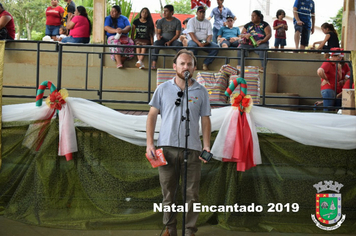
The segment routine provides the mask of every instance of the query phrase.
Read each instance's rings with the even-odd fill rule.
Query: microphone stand
[[[188,97],[189,99],[188,92],[188,84],[189,76],[190,76],[189,72],[184,73],[185,79],[185,94],[186,100],[185,98],[186,104],[186,118],[185,127],[186,131],[185,138],[184,160],[184,170],[183,189],[183,210],[184,208],[183,215],[182,232],[182,236],[186,235],[185,234],[185,226],[186,212],[187,214],[185,207],[186,200],[187,182],[187,172],[188,162],[187,164],[188,158],[188,136],[190,135],[189,124],[190,120],[189,116]]]

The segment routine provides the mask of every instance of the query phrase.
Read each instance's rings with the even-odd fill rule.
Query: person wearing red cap
[[[335,104],[336,92],[335,87],[338,81],[340,81],[342,77],[342,73],[341,70],[337,69],[337,65],[336,65],[335,61],[340,61],[341,59],[341,52],[336,52],[341,50],[339,49],[341,48],[330,48],[332,49],[330,50],[335,52],[331,52],[331,56],[327,63],[325,61],[317,71],[318,76],[321,78],[321,94],[324,99],[323,102],[324,106],[327,107],[337,105],[341,105],[339,104]],[[324,111],[328,111],[331,109],[325,108],[324,107]]]

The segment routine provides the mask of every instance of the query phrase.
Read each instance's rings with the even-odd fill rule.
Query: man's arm
[[[202,117],[201,118],[202,131],[203,139],[203,150],[210,152],[210,146],[211,128],[211,124],[210,117],[208,116],[204,116]],[[206,161],[200,157],[198,158],[200,159],[206,163]]]
[[[197,38],[194,32],[190,32],[189,34],[191,38],[191,40],[192,40],[200,47],[204,47],[204,43],[203,45]]]
[[[156,148],[155,150],[154,139],[154,134],[157,118],[159,111],[157,108],[153,107],[151,107],[148,114],[147,118],[146,127],[146,152],[149,157],[155,159],[155,156],[152,156],[152,152],[154,155]]]
[[[298,12],[298,8],[297,7],[293,7],[293,13],[295,20],[296,18],[297,25],[303,25],[304,24],[299,18]]]
[[[315,30],[315,15],[314,13],[311,17],[312,21],[312,25],[311,32],[313,34]]]
[[[6,26],[11,19],[12,18],[8,15],[3,15],[5,16],[0,17],[0,29],[1,29]]]
[[[181,34],[181,30],[176,30],[176,34],[175,35],[172,39],[167,42],[166,43],[167,46],[170,46],[172,42],[173,42],[178,39]]]

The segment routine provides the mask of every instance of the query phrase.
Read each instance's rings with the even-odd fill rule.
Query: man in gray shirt
[[[154,46],[182,46],[182,43],[178,41],[178,39],[181,33],[181,21],[173,16],[174,12],[174,7],[171,5],[166,5],[164,8],[164,18],[158,20],[157,25],[157,31],[156,35],[157,39],[154,43]],[[153,57],[152,55],[152,62],[151,69],[156,69],[156,64],[158,57],[158,55],[154,55]],[[159,54],[160,49],[156,48],[154,53]],[[179,51],[179,49],[176,50]]]
[[[201,175],[201,161],[207,162],[200,157],[202,149],[210,152],[210,143],[211,125],[210,118],[211,112],[208,92],[204,87],[191,78],[196,67],[196,59],[192,52],[182,48],[177,54],[173,60],[173,67],[176,72],[176,76],[170,80],[158,86],[149,105],[151,106],[147,119],[146,133],[147,137],[147,146],[146,151],[149,158],[155,158],[154,134],[158,113],[161,117],[161,125],[157,145],[159,147],[163,147],[163,153],[168,163],[167,165],[158,167],[159,173],[159,178],[162,190],[164,206],[170,206],[176,203],[176,191],[179,185],[179,180],[183,173],[185,138],[185,119],[181,119],[187,109],[186,105],[185,88],[185,72],[189,71],[188,86],[188,91],[189,99],[188,101],[189,113],[190,135],[188,136],[187,185],[187,195],[186,202],[188,205],[188,212],[186,213],[185,236],[192,236],[197,231],[196,222],[198,218],[199,212],[193,212],[192,208],[193,204],[199,202],[199,187]],[[166,232],[162,235],[167,236],[177,236],[177,230],[176,226],[177,222],[175,212],[163,212],[163,224],[167,225]],[[199,134],[199,121],[201,121],[203,141],[203,148],[202,146]]]

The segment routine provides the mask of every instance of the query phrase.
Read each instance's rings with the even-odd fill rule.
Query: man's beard
[[[183,80],[185,80],[185,76],[184,75],[185,71],[179,73],[177,72],[178,77]],[[189,72],[189,76],[188,79],[191,79],[192,77],[192,73]]]

